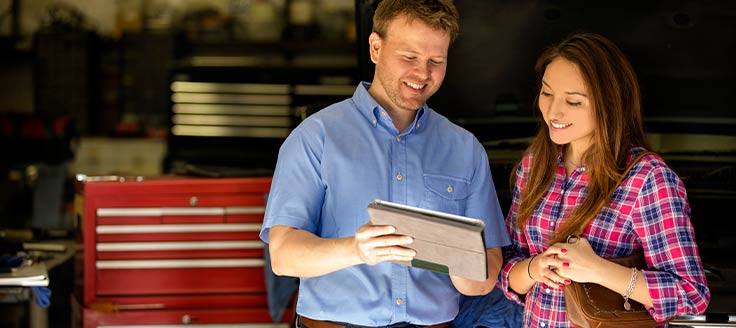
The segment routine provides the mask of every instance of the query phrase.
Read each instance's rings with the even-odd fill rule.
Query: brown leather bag
[[[656,322],[642,304],[630,299],[630,310],[625,310],[623,296],[603,286],[593,283],[581,283],[574,282],[564,287],[564,294],[568,319],[572,324],[578,327],[587,328],[625,327],[640,328],[657,327],[667,322]],[[627,256],[608,260],[626,267],[635,267],[639,269],[646,269],[646,263],[643,252],[639,251]],[[639,160],[650,152],[645,151],[632,160],[621,177],[622,180]]]
[[[588,328],[627,327],[640,328],[657,327],[667,322],[656,322],[642,304],[630,299],[629,302],[631,309],[627,311],[624,307],[624,301],[621,295],[603,286],[593,283],[581,283],[574,282],[564,287],[564,293],[568,320],[577,327]],[[639,251],[628,256],[608,260],[626,267],[647,268],[643,252]]]

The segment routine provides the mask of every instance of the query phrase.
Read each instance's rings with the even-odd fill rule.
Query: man
[[[446,71],[448,48],[458,33],[458,13],[451,0],[384,0],[377,8],[374,18],[374,30],[369,39],[370,56],[376,67],[373,83],[360,83],[352,98],[332,105],[311,116],[296,128],[282,145],[268,202],[261,238],[269,244],[272,268],[276,274],[300,277],[301,282],[297,304],[300,326],[312,328],[354,325],[373,327],[393,325],[397,327],[428,326],[445,327],[457,315],[459,295],[483,295],[492,290],[502,263],[500,248],[509,242],[493,184],[486,152],[474,136],[427,107],[426,100],[439,89]],[[412,237],[393,234],[394,226],[370,226],[366,206],[376,198],[485,220],[489,279],[476,281],[396,264],[389,261],[410,261],[416,253],[411,248]]]

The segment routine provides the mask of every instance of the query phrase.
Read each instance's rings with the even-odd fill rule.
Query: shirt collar
[[[370,82],[362,81],[358,86],[353,96],[353,100],[360,113],[375,127],[380,120],[381,112],[384,110],[369,93],[368,90],[371,86]],[[412,123],[405,133],[410,133],[415,130],[419,129],[425,125],[429,115],[424,115],[430,111],[430,109],[425,102],[419,109]]]
[[[557,145],[558,151],[558,156],[557,161],[558,159],[558,165],[564,166],[564,158],[565,146],[563,145]]]

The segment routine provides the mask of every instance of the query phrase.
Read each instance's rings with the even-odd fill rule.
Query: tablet
[[[472,218],[375,199],[367,206],[372,225],[390,225],[396,227],[396,234],[414,237],[414,242],[406,247],[416,250],[416,257],[411,261],[394,261],[400,264],[434,271],[479,281],[484,281],[488,278],[486,252],[484,240],[484,222],[478,219]]]

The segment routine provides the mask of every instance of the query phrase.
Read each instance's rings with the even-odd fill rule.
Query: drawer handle
[[[182,216],[193,215],[224,215],[225,211],[224,208],[218,207],[190,208],[188,207],[171,207],[167,208],[97,208],[97,217],[135,217],[139,216],[158,217],[168,215],[178,215]]]
[[[227,214],[261,214],[265,213],[265,207],[261,206],[254,206],[250,207],[240,206],[235,206],[231,207],[200,207],[196,208],[188,207],[173,207],[151,208],[99,208],[95,211],[98,217],[136,217],[143,216],[150,217],[171,216],[176,215],[180,216],[209,215],[216,215],[221,216]],[[197,197],[192,197],[190,200],[190,206],[196,206],[199,202]]]
[[[96,230],[97,234],[126,234],[149,233],[181,233],[198,232],[202,233],[213,232],[255,232],[261,230],[261,223],[244,223],[242,224],[171,224],[149,225],[97,225]]]
[[[127,242],[105,243],[96,243],[96,250],[100,252],[135,251],[162,251],[185,250],[212,250],[235,249],[261,249],[265,247],[263,242],[254,240],[252,241],[205,241],[183,242]]]
[[[96,268],[101,270],[104,269],[168,269],[191,268],[232,268],[255,267],[263,267],[265,263],[263,259],[201,259],[197,260],[122,260],[96,261]]]
[[[238,206],[240,207],[226,207],[225,209],[225,213],[229,215],[242,214],[265,214],[265,207],[260,207],[256,206],[246,207]]]

